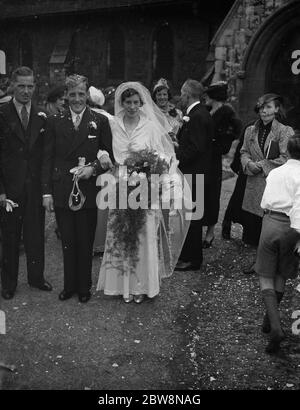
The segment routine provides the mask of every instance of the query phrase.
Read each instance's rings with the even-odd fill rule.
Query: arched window
[[[19,64],[25,66],[32,68],[33,63],[32,44],[30,36],[26,33],[22,33],[21,37],[19,41]]]
[[[163,77],[168,79],[172,81],[173,73],[174,46],[173,41],[173,34],[169,25],[166,21],[157,29],[153,39],[152,58],[153,78],[158,78]]]
[[[125,75],[125,42],[123,33],[120,28],[116,26],[111,29],[108,40],[107,47],[107,75],[109,79],[116,79],[123,80]]]

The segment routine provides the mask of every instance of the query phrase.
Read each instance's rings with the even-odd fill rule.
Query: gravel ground
[[[58,301],[57,296],[62,287],[62,262],[60,244],[54,234],[54,221],[51,217],[47,222],[47,260],[46,276],[54,287],[53,292],[48,293],[30,289],[26,283],[25,258],[21,256],[19,287],[14,299],[1,302],[7,318],[7,335],[0,335],[1,360],[16,367],[15,372],[5,372],[2,388],[11,390],[68,389],[126,390],[135,389],[155,390],[170,389],[210,390],[221,389],[254,389],[295,390],[300,388],[300,353],[299,336],[292,334],[292,313],[300,308],[300,293],[295,290],[300,278],[288,283],[286,296],[281,305],[282,320],[287,337],[279,354],[275,356],[268,356],[263,352],[268,338],[259,332],[263,310],[256,275],[245,276],[241,270],[255,258],[255,249],[243,245],[241,241],[241,226],[234,225],[231,242],[220,239],[220,225],[217,226],[216,238],[212,248],[205,251],[205,262],[200,272],[177,272],[169,279],[163,281],[160,296],[140,305],[123,303],[120,298],[106,297],[94,291],[101,260],[94,259],[93,270],[93,297],[87,305],[81,305],[75,297],[65,302]],[[231,177],[223,183],[220,222],[236,179]]]

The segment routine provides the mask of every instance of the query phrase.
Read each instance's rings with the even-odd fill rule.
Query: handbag
[[[266,156],[266,159],[271,160],[278,158],[280,155],[279,143],[277,141],[271,140],[269,144]]]
[[[69,197],[69,207],[72,211],[76,211],[81,210],[85,202],[86,198],[82,192],[79,188],[78,181],[78,177],[76,176],[74,176],[74,180],[72,190]]]

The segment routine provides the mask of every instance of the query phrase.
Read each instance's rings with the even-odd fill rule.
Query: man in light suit
[[[93,247],[97,218],[96,195],[97,195],[96,176],[111,167],[112,163],[109,157],[113,159],[112,146],[112,137],[108,119],[103,115],[91,110],[87,107],[88,89],[88,81],[86,77],[75,74],[66,78],[67,97],[69,108],[62,114],[58,114],[50,117],[46,127],[44,148],[42,181],[44,206],[49,211],[55,211],[58,228],[61,234],[64,264],[64,287],[58,298],[63,301],[68,299],[77,293],[80,303],[86,303],[91,298],[90,290],[92,282],[91,278]],[[88,165],[77,172],[79,187],[86,199],[82,207],[78,210],[72,210],[69,206],[69,198],[73,184],[73,176],[70,170],[78,165],[78,159],[84,157]],[[98,161],[97,154],[100,149],[103,153]]]
[[[52,287],[44,278],[44,237],[45,215],[42,203],[41,182],[40,182],[43,146],[43,138],[46,116],[43,112],[38,112],[31,101],[35,88],[34,75],[31,69],[27,67],[19,67],[13,72],[11,80],[13,89],[13,99],[6,104],[2,105],[0,111],[0,182],[1,226],[3,238],[3,258],[1,275],[2,285],[2,295],[4,299],[11,299],[14,295],[17,286],[19,262],[19,247],[22,229],[27,263],[28,284],[43,291],[51,291]],[[8,199],[19,205],[8,212]]]
[[[210,115],[206,107],[200,103],[200,99],[204,92],[202,84],[195,80],[189,79],[183,85],[181,89],[181,99],[182,103],[186,108],[186,115],[182,118],[185,120],[178,136],[179,147],[177,149],[176,154],[179,161],[179,168],[183,174],[188,174],[192,176],[192,182],[191,186],[192,192],[192,198],[195,203],[196,200],[196,190],[202,188],[196,185],[196,174],[204,175],[204,193],[205,191],[205,185],[209,183],[211,168],[212,147],[213,133],[213,123]],[[176,269],[179,271],[196,270],[200,269],[203,260],[202,251],[202,222],[200,218],[197,220],[192,220],[189,229]]]

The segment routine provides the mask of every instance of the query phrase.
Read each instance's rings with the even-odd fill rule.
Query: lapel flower
[[[46,119],[47,119],[47,117],[46,113],[41,111],[42,112],[38,112],[37,116],[38,114],[38,116],[43,118]]]
[[[182,120],[187,123],[188,122],[190,121],[190,117],[188,116],[183,116]]]
[[[92,121],[90,121],[89,124],[90,128],[97,130],[95,129],[97,129],[97,125],[96,122]]]
[[[42,128],[40,129],[40,133],[44,132],[45,130],[46,129]]]

